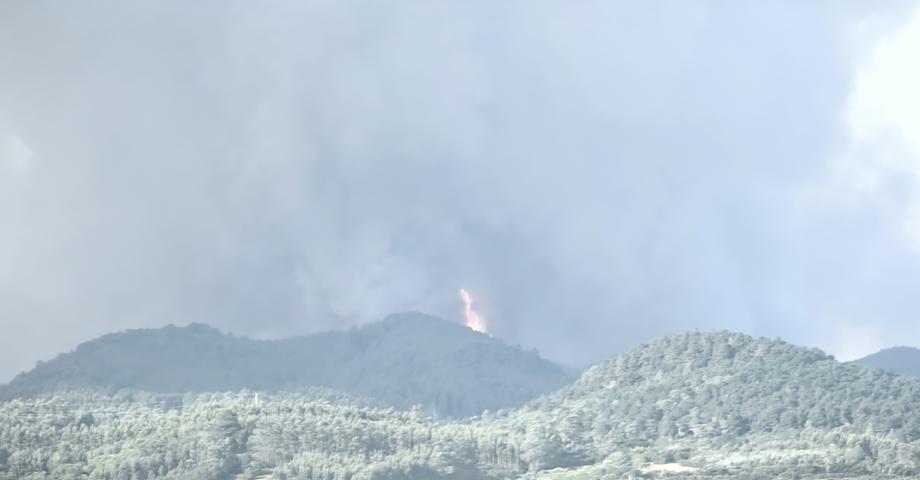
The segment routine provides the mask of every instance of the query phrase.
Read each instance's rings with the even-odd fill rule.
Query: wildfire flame
[[[464,304],[464,314],[466,327],[478,332],[487,333],[486,323],[482,317],[473,308],[473,299],[471,295],[467,290],[460,288],[459,291],[460,296]]]

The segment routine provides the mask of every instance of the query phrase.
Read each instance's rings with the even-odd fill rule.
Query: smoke
[[[853,148],[844,119],[855,68],[849,36],[865,18],[894,29],[905,4],[872,11],[859,4],[551,2],[320,1],[99,3],[6,2],[0,8],[0,280],[0,379],[91,337],[115,329],[200,321],[256,337],[300,334],[366,322],[400,310],[424,310],[457,320],[456,284],[470,287],[490,321],[490,333],[576,365],[602,358],[657,335],[695,328],[725,328],[834,348],[831,332],[857,331],[869,324],[879,339],[920,339],[911,317],[917,306],[909,287],[920,266],[888,205],[856,197],[837,169],[841,157],[873,155]],[[915,188],[912,180],[880,188],[894,198]],[[883,27],[862,38],[874,43]]]
[[[487,333],[487,327],[485,321],[473,307],[473,299],[471,295],[467,290],[460,288],[459,291],[460,296],[463,303],[463,307],[465,325],[471,329],[478,332]]]

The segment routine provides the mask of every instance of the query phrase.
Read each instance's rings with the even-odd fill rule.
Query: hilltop
[[[865,366],[876,367],[901,375],[905,375],[915,377],[920,377],[920,349],[912,347],[895,347],[888,348],[854,361],[853,363]]]
[[[469,416],[490,409],[514,406],[566,384],[575,378],[565,370],[531,352],[507,345],[497,339],[430,315],[406,313],[389,316],[381,321],[347,331],[336,331],[280,340],[258,340],[231,336],[205,325],[131,330],[102,336],[14,378],[9,385],[0,388],[0,398],[24,397],[61,390],[84,389],[112,392],[125,388],[158,393],[209,392],[236,391],[243,389],[272,392],[317,387],[325,387],[403,409],[418,405],[436,416]]]
[[[257,396],[250,392],[196,395],[170,399],[122,390],[114,395],[59,391],[0,403],[0,479],[24,478],[36,472],[55,478],[295,478],[523,480],[658,478],[691,479],[844,479],[916,478],[920,473],[920,380],[834,360],[821,351],[734,333],[685,333],[663,338],[591,367],[577,381],[516,408],[501,410],[463,421],[436,420],[417,410],[404,411],[336,401],[335,395],[286,393]],[[422,329],[423,316],[411,320],[395,319],[368,328],[369,336],[350,340],[399,364],[412,352],[393,353],[402,343],[386,338],[406,339],[404,328],[425,332],[417,338],[438,342],[442,332]],[[488,336],[475,336],[485,343],[473,349],[491,349]]]
[[[683,334],[666,337],[590,368],[576,382],[512,412],[490,419],[496,425],[525,437],[542,455],[534,458],[541,469],[566,466],[591,477],[595,467],[638,468],[643,464],[677,464],[705,474],[759,472],[766,477],[782,474],[915,475],[920,473],[920,380],[840,362],[818,350],[798,347],[778,340],[758,339],[733,332]]]

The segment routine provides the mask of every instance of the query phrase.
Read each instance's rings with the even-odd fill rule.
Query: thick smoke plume
[[[0,380],[97,334],[117,329],[198,321],[246,335],[279,336],[344,327],[412,308],[458,320],[456,285],[468,285],[489,313],[490,333],[575,365],[597,360],[658,335],[683,330],[725,328],[853,353],[896,339],[919,342],[913,286],[920,271],[917,252],[899,229],[915,185],[882,175],[882,187],[865,196],[838,167],[840,157],[862,159],[871,149],[853,150],[844,118],[857,59],[853,44],[870,45],[909,10],[893,4],[870,12],[860,3],[475,1],[465,2],[319,0],[259,2],[3,2],[0,11]]]

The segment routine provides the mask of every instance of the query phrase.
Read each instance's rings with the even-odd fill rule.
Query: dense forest
[[[509,346],[496,339],[451,322],[419,313],[403,313],[388,317],[379,322],[346,331],[335,331],[281,340],[256,340],[228,335],[205,325],[134,330],[107,335],[84,344],[15,378],[8,386],[0,387],[0,398],[16,398],[67,389],[93,390],[111,393],[123,388],[162,393],[232,391],[244,389],[273,392],[323,387],[374,400],[383,405],[405,409],[418,405],[437,417],[460,417],[480,414],[483,410],[514,406],[567,384],[576,377],[569,371],[538,356],[535,352]]]
[[[546,467],[582,460],[592,467],[622,458],[625,452],[642,452],[648,462],[689,464],[708,474],[758,472],[762,475],[794,474],[799,475],[920,475],[920,380],[894,375],[881,370],[840,363],[818,350],[800,348],[778,340],[756,339],[741,334],[723,333],[692,333],[667,337],[595,366],[571,385],[490,421],[513,434],[530,434],[537,424],[552,446],[554,462]]]
[[[464,420],[437,419],[421,408],[401,409],[377,406],[329,389],[315,388],[293,393],[263,393],[246,390],[230,393],[169,395],[125,389],[112,393],[85,390],[49,392],[0,402],[0,479],[42,478],[143,479],[438,479],[618,479],[656,477],[689,478],[915,478],[920,472],[920,380],[839,362],[819,351],[796,347],[783,342],[723,332],[685,334],[664,338],[588,369],[575,383],[516,408],[502,409]]]

